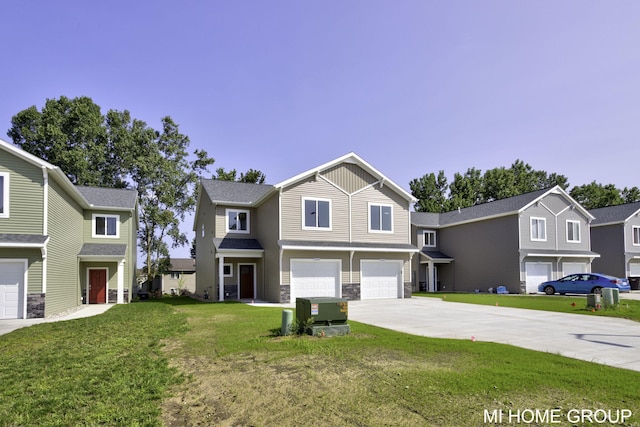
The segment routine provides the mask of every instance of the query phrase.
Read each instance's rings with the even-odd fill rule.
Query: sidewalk
[[[76,319],[98,315],[103,313],[116,304],[91,304],[82,306],[79,309],[66,313],[45,318],[31,319],[10,319],[0,320],[0,335],[6,334],[15,330],[37,324]]]

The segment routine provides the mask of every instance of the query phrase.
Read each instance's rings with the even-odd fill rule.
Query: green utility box
[[[296,298],[296,317],[298,324],[306,330],[303,332],[316,336],[327,336],[344,335],[350,333],[350,328],[347,323],[348,317],[348,303],[347,299],[330,297],[312,297],[308,298]]]

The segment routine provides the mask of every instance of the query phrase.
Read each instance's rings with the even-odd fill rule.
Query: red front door
[[[89,270],[89,304],[106,303],[107,272],[106,270]]]

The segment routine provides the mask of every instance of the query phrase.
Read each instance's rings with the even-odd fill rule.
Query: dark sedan
[[[563,294],[568,293],[587,294],[592,293],[601,294],[602,288],[615,288],[622,292],[630,292],[630,286],[627,279],[621,278],[595,273],[581,273],[579,274],[572,274],[557,280],[544,282],[538,286],[538,291],[550,295],[557,293]]]

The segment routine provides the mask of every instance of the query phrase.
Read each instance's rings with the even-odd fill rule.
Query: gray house
[[[591,263],[599,255],[591,251],[590,234],[590,224],[594,217],[572,198],[559,186],[440,214],[412,212],[411,216],[412,228],[412,243],[421,249],[420,255],[413,260],[414,289],[432,291],[483,291],[505,285],[510,293],[536,293],[538,284],[572,273],[591,271]]]
[[[291,302],[298,297],[329,296],[359,299],[411,297],[411,260],[419,250],[410,244],[410,206],[416,199],[353,152],[302,173],[275,185],[253,184],[202,179],[194,225],[196,236],[196,293],[214,300],[239,299],[257,299],[275,302]]]
[[[591,210],[590,212],[595,218],[591,226],[591,234],[592,248],[602,256],[593,262],[594,271],[619,277],[640,277],[640,202],[632,203]]]

